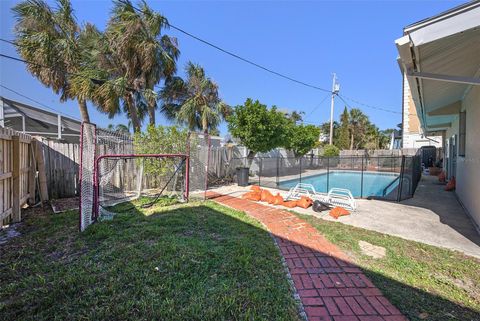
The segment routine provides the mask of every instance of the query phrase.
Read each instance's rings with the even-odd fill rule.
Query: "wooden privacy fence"
[[[79,195],[79,165],[80,161],[79,154],[79,144],[66,143],[53,141],[52,140],[42,139],[42,145],[47,181],[48,192],[49,198],[54,199],[64,198]]]
[[[0,226],[11,221],[18,222],[21,220],[21,207],[29,201],[33,203],[35,200],[35,177],[36,173],[33,164],[35,164],[34,155],[32,147],[32,137],[28,135],[19,133],[10,129],[0,128]]]

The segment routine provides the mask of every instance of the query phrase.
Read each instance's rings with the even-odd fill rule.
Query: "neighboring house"
[[[476,223],[480,226],[480,79],[480,1],[473,1],[435,16],[405,27],[403,37],[396,40],[399,56],[398,61],[411,95],[413,110],[418,116],[420,129],[423,134],[443,137],[444,151],[444,167],[450,180],[454,175],[456,179],[456,192],[460,201]]]
[[[216,136],[210,135],[210,145],[213,147],[220,147],[224,145],[224,140],[222,137],[218,136]],[[204,139],[204,135],[203,133],[199,133],[197,134],[200,139]]]
[[[402,131],[401,148],[419,148],[423,146],[429,146],[442,147],[442,136],[437,134],[436,132],[430,132],[426,133],[421,127],[420,122],[412,96],[408,81],[404,71],[402,69],[403,82],[402,105]]]
[[[79,143],[81,121],[53,112],[31,106],[0,96],[0,127],[8,127],[20,132],[36,136],[42,136],[51,139],[72,143]]]
[[[397,149],[401,149],[402,147],[402,140],[403,142],[402,131],[404,130],[400,130],[394,129],[392,132],[390,140],[389,148],[390,150]]]

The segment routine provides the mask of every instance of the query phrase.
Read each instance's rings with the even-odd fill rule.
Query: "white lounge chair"
[[[325,203],[335,206],[339,206],[350,210],[355,211],[357,207],[356,201],[348,189],[334,188],[330,189],[329,193],[323,193],[317,192],[312,184],[298,183],[296,186],[291,188],[287,194],[286,199],[299,199],[303,196],[309,197],[313,200],[318,200]]]

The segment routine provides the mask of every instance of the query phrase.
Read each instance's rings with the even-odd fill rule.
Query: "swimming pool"
[[[387,173],[365,172],[363,174],[363,190],[362,187],[362,173],[353,171],[330,171],[329,174],[325,173],[312,176],[302,177],[301,182],[302,183],[312,184],[317,192],[328,192],[329,189],[334,188],[344,188],[349,189],[354,197],[382,196],[385,188],[399,176],[395,173]],[[289,189],[299,183],[300,183],[300,179],[294,179],[292,180],[284,181],[279,183],[279,187],[282,189]],[[398,183],[394,183],[387,191],[391,191]]]

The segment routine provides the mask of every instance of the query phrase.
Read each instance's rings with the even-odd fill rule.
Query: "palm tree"
[[[160,92],[160,97],[162,101],[161,111],[168,119],[175,120],[180,123],[186,124],[190,131],[201,130],[207,134],[210,130],[215,129],[224,118],[231,112],[231,108],[227,105],[219,98],[218,89],[218,85],[205,75],[205,71],[200,65],[189,62],[186,66],[187,79],[184,80],[179,77],[173,77]]]
[[[121,98],[128,94],[127,82],[125,78],[112,73],[113,67],[116,62],[110,53],[108,43],[104,33],[100,32],[94,25],[87,23],[78,40],[79,46],[82,52],[83,60],[83,68],[78,72],[70,77],[70,92],[78,97],[92,101],[99,111],[106,114],[111,118],[122,112]]]
[[[171,79],[176,71],[176,62],[179,52],[176,40],[166,35],[162,35],[162,31],[169,25],[167,19],[160,14],[153,12],[144,1],[140,7],[140,12],[137,12],[129,0],[115,2],[112,15],[105,32],[105,45],[102,62],[103,68],[111,72],[110,78],[125,82],[128,89],[121,94],[124,102],[124,108],[131,119],[135,131],[139,131],[143,117],[148,113],[150,125],[155,125],[156,94],[153,87],[160,83],[162,79]]]
[[[350,111],[350,121],[349,119],[350,125],[350,150],[354,149],[355,141],[360,142],[363,136],[366,129],[366,125],[368,122],[368,118],[361,110],[353,107]],[[358,143],[357,146],[358,148]]]
[[[115,132],[123,134],[128,134],[130,133],[130,129],[129,126],[122,124],[112,125],[114,124],[109,124],[107,127],[107,129],[113,132]]]
[[[380,132],[378,127],[373,124],[369,122],[366,127],[366,130],[363,143],[365,148],[370,149],[379,149],[380,147]]]
[[[21,57],[27,61],[27,68],[41,83],[53,90],[56,94],[60,94],[61,102],[70,99],[77,99],[81,116],[84,121],[90,121],[85,95],[81,96],[77,95],[70,90],[70,76],[80,71],[83,57],[79,41],[82,31],[77,23],[69,0],[57,0],[57,9],[52,9],[44,0],[28,0],[18,4],[12,9],[16,18],[15,33],[17,50]]]

